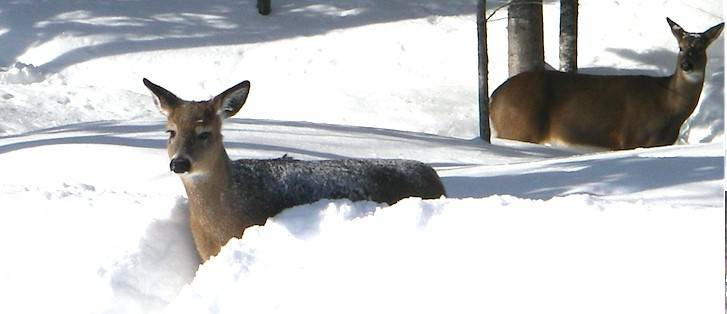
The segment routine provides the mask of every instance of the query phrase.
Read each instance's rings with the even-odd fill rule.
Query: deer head
[[[677,40],[679,45],[679,49],[677,65],[677,72],[681,72],[688,81],[694,83],[702,82],[704,78],[704,71],[707,63],[706,50],[711,43],[719,36],[723,28],[724,22],[714,26],[702,33],[695,33],[687,32],[679,25],[667,17],[667,21],[671,28],[673,34]]]
[[[187,175],[206,174],[222,155],[226,157],[222,140],[221,128],[223,120],[236,114],[243,106],[249,93],[250,85],[249,81],[244,81],[236,85],[207,101],[189,101],[180,99],[176,95],[144,78],[143,83],[153,93],[155,103],[160,111],[167,117],[166,131],[169,135],[167,148],[170,159],[170,170],[178,174]]]

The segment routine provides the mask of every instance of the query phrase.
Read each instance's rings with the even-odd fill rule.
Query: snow
[[[44,76],[36,67],[31,64],[25,64],[21,62],[17,62],[10,67],[0,71],[0,81],[8,83],[19,84],[27,84],[40,82],[44,80]]]
[[[231,240],[221,254],[201,267],[191,285],[186,287],[168,309],[169,313],[228,313],[243,310],[252,312],[355,313],[389,312],[410,313],[481,313],[486,312],[523,313],[540,311],[566,313],[629,313],[710,312],[722,306],[710,296],[696,291],[692,287],[711,287],[718,292],[724,283],[706,269],[721,267],[720,252],[704,249],[719,244],[721,222],[714,221],[720,213],[705,211],[683,211],[667,206],[604,202],[589,196],[580,195],[555,198],[547,202],[495,195],[484,199],[451,199],[431,201],[408,199],[385,209],[372,203],[322,202],[293,208],[270,220],[265,227],[248,229],[242,240]],[[670,265],[701,263],[706,267],[687,273],[674,272]],[[578,223],[552,225],[553,215],[570,218]],[[645,225],[651,226],[647,234],[642,234]]]
[[[724,309],[724,82],[724,37],[709,48],[706,82],[699,107],[685,125],[677,146],[617,152],[585,152],[500,140],[489,146],[476,139],[476,55],[473,1],[274,1],[271,16],[258,16],[254,1],[231,0],[152,2],[102,0],[91,3],[16,1],[0,5],[0,186],[0,245],[6,252],[0,263],[0,313],[72,312],[77,313],[395,312],[722,313]],[[168,171],[163,118],[141,80],[144,76],[186,99],[206,99],[246,79],[253,83],[246,106],[224,125],[225,145],[232,158],[276,158],[286,154],[297,159],[408,158],[432,164],[443,179],[449,197],[437,200],[407,199],[392,205],[329,199],[287,210],[260,226],[248,229],[242,239],[232,239],[217,257],[200,266],[187,225],[187,200],[179,178]],[[589,73],[632,73],[666,75],[673,70],[677,47],[665,20],[667,15],[690,32],[702,31],[722,20],[723,2],[712,0],[616,1],[580,0],[579,63]],[[491,90],[507,78],[504,9],[489,24]],[[545,2],[546,61],[557,67],[557,2]],[[490,10],[502,1],[489,1]]]

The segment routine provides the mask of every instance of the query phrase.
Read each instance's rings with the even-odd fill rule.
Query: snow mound
[[[719,210],[677,210],[667,205],[653,206],[636,203],[616,203],[585,195],[575,195],[546,201],[526,200],[502,195],[479,199],[451,199],[425,200],[409,198],[387,208],[371,202],[323,201],[290,209],[271,219],[264,226],[247,229],[243,238],[231,240],[218,255],[200,267],[195,278],[166,310],[171,313],[270,313],[483,313],[487,312],[510,313],[544,312],[555,313],[656,313],[707,312],[722,305],[691,287],[720,286],[720,280],[711,274],[722,268],[719,253],[700,249],[720,242],[719,228],[704,228],[719,221]],[[556,222],[566,217],[578,222],[571,225]],[[642,232],[644,224],[650,225],[648,235]]]
[[[96,183],[91,184],[69,181],[59,184],[48,184],[41,186],[22,184],[1,184],[0,199],[5,215],[13,218],[0,220],[0,237],[4,238],[3,247],[10,254],[0,262],[0,313],[146,313],[163,309],[193,277],[199,262],[189,230],[186,201],[154,193],[150,194]],[[44,302],[37,302],[37,296],[42,296]]]
[[[15,84],[28,84],[42,82],[45,78],[45,74],[40,71],[37,67],[32,64],[27,64],[20,62],[15,62],[12,66],[5,68],[0,69],[0,82]]]

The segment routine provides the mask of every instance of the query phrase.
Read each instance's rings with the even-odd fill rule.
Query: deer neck
[[[698,70],[688,72],[682,71],[677,65],[677,69],[674,74],[670,77],[669,86],[669,93],[666,100],[670,110],[677,114],[686,118],[694,111],[699,100],[703,85],[705,76],[703,68]]]
[[[233,182],[231,174],[231,161],[223,148],[218,155],[204,171],[200,173],[194,173],[182,176],[182,180],[187,194],[190,206],[190,214],[194,216],[205,217],[212,219],[228,218],[227,216],[232,215],[235,204],[239,203],[237,196],[233,191]]]

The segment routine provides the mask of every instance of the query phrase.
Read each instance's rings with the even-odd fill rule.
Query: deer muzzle
[[[170,170],[178,174],[189,172],[189,171],[191,167],[191,163],[189,159],[180,157],[179,157],[172,159],[170,163]]]

